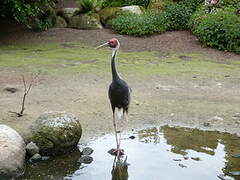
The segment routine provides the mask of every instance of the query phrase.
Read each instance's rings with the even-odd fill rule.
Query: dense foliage
[[[81,12],[84,13],[91,12],[96,11],[94,10],[98,7],[101,7],[102,5],[102,1],[94,0],[79,0],[79,3],[81,7]]]
[[[222,0],[219,2],[219,6],[222,7],[233,7],[237,9],[240,9],[240,1],[238,0]]]
[[[0,16],[8,17],[13,18],[19,22],[24,24],[28,26],[29,28],[33,28],[34,25],[38,27],[34,27],[34,28],[38,28],[43,30],[50,26],[51,26],[50,21],[46,18],[46,14],[51,12],[47,12],[48,9],[54,6],[54,1],[52,0],[1,0],[0,3]],[[37,20],[34,18],[38,17],[38,19]]]
[[[124,5],[137,5],[141,6],[146,7],[149,5],[150,0],[125,0]]]
[[[166,30],[178,30],[187,29],[188,27],[188,22],[192,15],[195,11],[198,6],[204,1],[202,0],[184,0],[173,4],[168,5],[165,10],[166,11],[155,13],[157,12],[149,12],[145,13],[142,15],[135,15],[133,14],[121,15],[115,18],[112,22],[112,26],[115,31],[122,34],[134,35],[139,36],[143,35],[147,35],[155,33],[162,32]]]
[[[165,24],[167,28],[167,30],[178,30],[187,29],[187,25],[189,20],[193,13],[193,10],[189,7],[182,3],[178,3],[171,5],[167,7],[164,13],[165,20]]]
[[[134,14],[120,15],[116,17],[116,18],[112,20],[112,28],[117,32],[121,34],[125,34],[137,36],[148,35],[150,34],[164,32],[165,30],[164,22],[164,18],[162,14],[158,13],[148,12],[145,13],[140,15]]]
[[[187,25],[189,20],[195,11],[198,6],[203,3],[203,0],[184,0],[170,5],[166,7],[165,11],[163,12],[165,17],[165,25],[167,30],[179,30],[188,29],[188,27]]]
[[[216,13],[206,14],[204,8],[201,8],[194,14],[190,21],[190,27],[193,33],[198,37],[200,41],[209,46],[217,48],[223,50],[228,50],[238,52],[240,52],[240,16],[236,14],[234,9],[231,8],[219,9]]]
[[[151,0],[103,0],[102,2],[102,6],[105,7],[117,7],[126,6],[133,5],[137,5],[145,7],[147,7],[150,1]]]

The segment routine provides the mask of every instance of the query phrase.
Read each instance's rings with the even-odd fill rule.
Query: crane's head
[[[120,43],[116,38],[112,38],[114,39],[111,39],[107,42],[97,47],[97,49],[101,48],[102,47],[107,46],[115,50],[119,49],[120,45]]]

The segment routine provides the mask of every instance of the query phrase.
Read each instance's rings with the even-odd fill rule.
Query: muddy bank
[[[220,80],[198,79],[194,78],[191,80],[155,77],[150,79],[128,78],[128,81],[131,86],[133,91],[133,95],[130,109],[128,126],[125,130],[130,130],[133,128],[143,128],[150,125],[162,125],[166,124],[174,126],[183,126],[211,130],[216,130],[239,134],[240,123],[239,110],[240,98],[239,94],[240,90],[239,79],[228,78],[224,80]],[[83,129],[83,140],[92,137],[113,132],[112,123],[112,114],[107,95],[108,85],[111,80],[110,77],[74,75],[68,76],[42,76],[32,90],[26,102],[26,115],[20,118],[7,112],[10,110],[19,110],[21,102],[22,92],[22,86],[21,82],[16,80],[20,77],[15,75],[18,73],[1,72],[1,77],[9,77],[1,79],[0,90],[0,94],[1,102],[0,107],[1,115],[0,122],[15,128],[21,133],[27,135],[29,125],[42,113],[46,111],[64,111],[75,114],[80,117]],[[6,86],[21,89],[15,93],[6,92],[1,90]]]

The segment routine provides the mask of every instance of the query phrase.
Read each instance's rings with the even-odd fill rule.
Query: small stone
[[[113,148],[109,150],[108,153],[114,156],[118,155],[117,154],[117,152],[115,148]],[[120,155],[119,153],[120,156],[124,155],[124,150],[122,149],[120,149]]]
[[[184,168],[188,167],[184,165],[180,163],[181,164],[177,164],[181,167]]]
[[[93,161],[93,158],[90,156],[87,155],[80,157],[79,161],[80,163],[89,164]]]
[[[33,155],[29,160],[30,162],[34,163],[38,162],[42,160],[42,158],[40,154],[37,153]]]
[[[202,160],[198,157],[191,157],[192,160],[198,161]]]
[[[42,156],[41,160],[44,161],[49,160],[51,158],[48,156]]]
[[[240,154],[235,154],[231,156],[234,158],[240,158]]]
[[[7,87],[3,89],[3,90],[7,92],[14,93],[18,91],[18,89],[17,88]]]
[[[197,76],[193,76],[193,78],[197,78]]]
[[[233,118],[240,118],[240,113],[237,113],[233,115]]]
[[[230,75],[226,75],[223,77],[230,77]]]
[[[222,87],[223,84],[219,82],[218,83],[217,81],[216,86],[221,87]]]
[[[218,116],[215,116],[210,119],[212,121],[223,121],[224,119],[223,118]]]
[[[82,154],[83,155],[91,155],[93,153],[93,149],[89,147],[87,147],[83,149]]]
[[[27,152],[29,156],[33,156],[34,154],[39,153],[39,149],[37,145],[35,143],[31,142],[27,144],[26,149]]]
[[[209,127],[210,125],[210,123],[208,122],[204,122],[203,125],[205,127]]]
[[[217,176],[219,179],[224,180],[231,180],[233,179],[226,178],[224,174],[221,174]]]
[[[132,135],[132,136],[129,137],[129,139],[135,139],[136,137]]]
[[[236,176],[240,176],[240,171],[233,171],[229,172],[230,174]]]
[[[180,159],[173,159],[173,161],[183,161]]]
[[[184,157],[184,160],[188,160],[189,158],[188,157]]]

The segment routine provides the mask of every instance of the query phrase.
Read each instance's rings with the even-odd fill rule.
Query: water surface
[[[129,165],[128,170],[129,180],[171,180],[176,179],[183,180],[213,180],[217,179],[236,180],[240,180],[240,176],[234,176],[229,172],[236,171],[240,171],[240,158],[235,158],[231,156],[240,154],[240,138],[239,136],[211,131],[201,131],[196,129],[182,128],[175,128],[164,126],[166,127],[154,127],[129,133],[123,135],[122,147],[125,151]],[[90,164],[79,164],[80,153],[79,149],[67,155],[57,157],[34,165],[28,164],[24,175],[20,179],[47,180],[51,179],[58,180],[62,179],[67,180],[112,180],[111,174],[114,157],[107,153],[108,150],[115,147],[115,138],[111,135],[107,135],[90,142],[88,146],[94,149],[92,156],[95,160]],[[131,135],[135,136],[135,139],[128,139]]]

